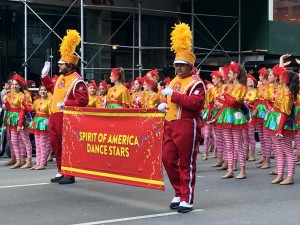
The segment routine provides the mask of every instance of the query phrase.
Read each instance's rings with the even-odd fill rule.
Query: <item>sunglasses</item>
[[[177,67],[183,67],[188,65],[189,64],[179,63],[175,63],[174,66]]]

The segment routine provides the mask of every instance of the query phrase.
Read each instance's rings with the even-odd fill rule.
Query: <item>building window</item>
[[[276,21],[289,22],[296,23],[300,23],[300,5],[299,1],[291,0],[274,0],[273,5],[273,20]]]

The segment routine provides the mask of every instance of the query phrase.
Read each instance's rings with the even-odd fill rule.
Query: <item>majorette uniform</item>
[[[85,107],[88,103],[88,94],[86,86],[80,75],[76,71],[72,71],[65,75],[60,75],[55,85],[51,80],[49,76],[40,79],[46,87],[53,95],[51,106],[51,114],[49,118],[49,130],[51,145],[56,158],[58,172],[61,172],[61,165],[62,143],[62,137],[63,117],[63,113],[57,106],[58,103],[64,102],[66,106],[72,106]]]
[[[205,94],[204,85],[200,78],[189,74],[181,78],[177,76],[172,80],[169,86],[173,91],[172,96],[167,96],[167,104],[168,110],[165,116],[166,121],[164,126],[163,147],[162,159],[169,178],[172,185],[175,190],[175,196],[180,198],[180,202],[184,201],[189,204],[193,204],[194,192],[194,188],[196,179],[195,175],[196,169],[196,158],[201,136],[200,132],[201,128],[200,114],[205,100]]]

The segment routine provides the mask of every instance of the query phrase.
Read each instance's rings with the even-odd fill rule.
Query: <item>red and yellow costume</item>
[[[277,91],[272,93],[275,93],[272,98],[275,101],[271,103],[273,104],[268,105],[268,108],[272,110],[268,113],[268,114],[264,124],[265,131],[266,131],[273,136],[277,134],[282,134],[284,135],[289,134],[291,135],[295,133],[295,130],[294,123],[287,123],[288,118],[291,113],[294,102],[293,101],[293,97],[288,88],[281,85],[279,85],[276,90]]]
[[[35,116],[30,124],[29,128],[33,130],[35,134],[38,133],[46,131],[48,131],[49,116],[51,113],[51,104],[50,99],[43,99],[45,100],[38,98],[40,99],[37,99],[33,102],[32,109],[36,113]]]
[[[142,106],[141,102],[143,97],[143,92],[135,92],[131,94],[131,104],[133,108],[141,108]]]
[[[267,108],[266,104],[267,100],[267,91],[269,88],[269,84],[262,84],[261,86],[257,87],[257,91],[256,98],[253,105],[252,123],[255,127],[257,123],[263,123],[265,116],[267,112]]]
[[[98,100],[99,102],[99,98],[97,97],[100,97],[95,95],[93,96],[89,95],[89,100],[87,106],[88,107],[97,107],[98,104],[99,106]]]
[[[14,156],[17,161],[15,165],[10,168],[16,168],[22,166],[24,162],[21,162],[21,158],[23,160],[25,149],[23,142],[21,138],[22,129],[24,128],[25,116],[26,111],[23,106],[23,102],[25,98],[25,96],[21,91],[17,92],[13,90],[3,97],[5,104],[7,110],[4,122],[7,127],[9,131],[10,137],[10,143],[12,160]],[[11,79],[18,82],[19,86],[23,87],[26,83],[23,77],[17,74],[15,74]]]
[[[109,108],[126,108],[130,106],[130,94],[128,89],[123,85],[120,85],[116,87],[115,86],[108,89],[107,98],[107,103],[106,107]]]
[[[149,92],[147,92],[147,95],[144,95],[141,101],[141,104],[142,108],[157,108],[161,101],[161,96],[157,93],[153,92],[150,96]]]
[[[274,95],[268,97],[273,103],[267,105],[269,112],[266,117],[264,124],[264,132],[268,132],[272,138],[276,162],[278,177],[271,183],[278,183],[282,181],[282,177],[284,173],[284,169],[287,160],[288,175],[292,180],[295,173],[295,156],[293,152],[292,145],[292,141],[293,137],[297,130],[296,126],[294,122],[294,118],[289,115],[291,115],[294,102],[294,99],[288,87],[290,81],[289,80],[288,74],[285,68],[277,65],[272,68],[274,76],[277,76],[281,82],[286,82],[278,85],[276,89],[275,88],[271,89],[269,93]],[[281,179],[276,179],[280,178],[281,175]]]
[[[108,95],[99,95],[101,96],[97,96],[96,105],[97,108],[106,108],[107,96]]]
[[[6,105],[7,111],[5,120],[5,124],[9,130],[17,130],[17,126],[21,127],[24,125],[25,111],[23,105],[22,107],[22,102],[24,98],[24,94],[21,92],[17,93],[14,91],[10,91],[6,96],[5,107]]]
[[[47,157],[51,150],[51,147],[49,135],[49,116],[51,113],[51,104],[50,99],[39,99],[41,98],[34,100],[32,107],[28,105],[26,105],[27,110],[30,111],[35,111],[35,116],[29,126],[29,130],[30,128],[34,133],[35,142],[36,146],[36,165],[45,165],[47,162]]]
[[[246,95],[247,89],[244,85],[238,84],[239,85],[231,86],[227,86],[226,91],[223,95],[222,93],[223,98],[224,98],[222,107],[218,112],[216,116],[216,126],[218,127],[236,129],[241,129],[246,126],[247,126],[247,121],[245,116],[241,110],[241,104],[243,103],[245,95]]]
[[[248,120],[252,115],[255,101],[257,97],[257,89],[253,89],[255,88],[251,89],[248,89],[244,99],[245,103],[244,103],[248,109],[249,110],[247,115],[246,115]]]

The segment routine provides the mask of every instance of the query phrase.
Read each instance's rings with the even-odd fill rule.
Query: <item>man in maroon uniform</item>
[[[170,82],[169,86],[162,91],[163,96],[167,96],[166,103],[161,103],[158,108],[161,111],[166,112],[165,119],[166,119],[164,128],[163,145],[162,160],[171,183],[175,191],[175,195],[169,207],[172,209],[177,209],[177,212],[184,213],[191,211],[193,206],[194,190],[196,175],[196,158],[198,151],[201,136],[200,134],[201,126],[200,117],[200,113],[203,107],[205,96],[204,84],[198,75],[193,75],[192,70],[195,60],[195,55],[188,49],[175,49],[176,55],[174,62],[176,77]],[[189,30],[188,26],[184,24],[178,24],[174,30],[180,25]]]
[[[60,75],[55,84],[48,75],[50,64],[49,62],[46,62],[44,67],[42,71],[41,80],[42,82],[51,93],[53,93],[51,107],[51,114],[49,118],[49,130],[51,145],[56,158],[56,161],[58,169],[58,174],[53,178],[51,180],[52,183],[66,184],[70,184],[75,182],[75,178],[73,176],[69,176],[61,174],[61,166],[62,142],[63,110],[65,106],[74,106],[85,107],[88,103],[88,95],[87,88],[83,80],[80,75],[76,71],[76,66],[78,62],[79,57],[68,52],[62,51],[62,46],[63,48],[65,38],[68,38],[68,34],[75,36],[75,38],[79,36],[79,43],[80,41],[80,37],[78,33],[73,30],[69,30],[67,35],[64,39],[61,48],[61,58],[58,63]],[[74,36],[72,39],[74,40]]]

